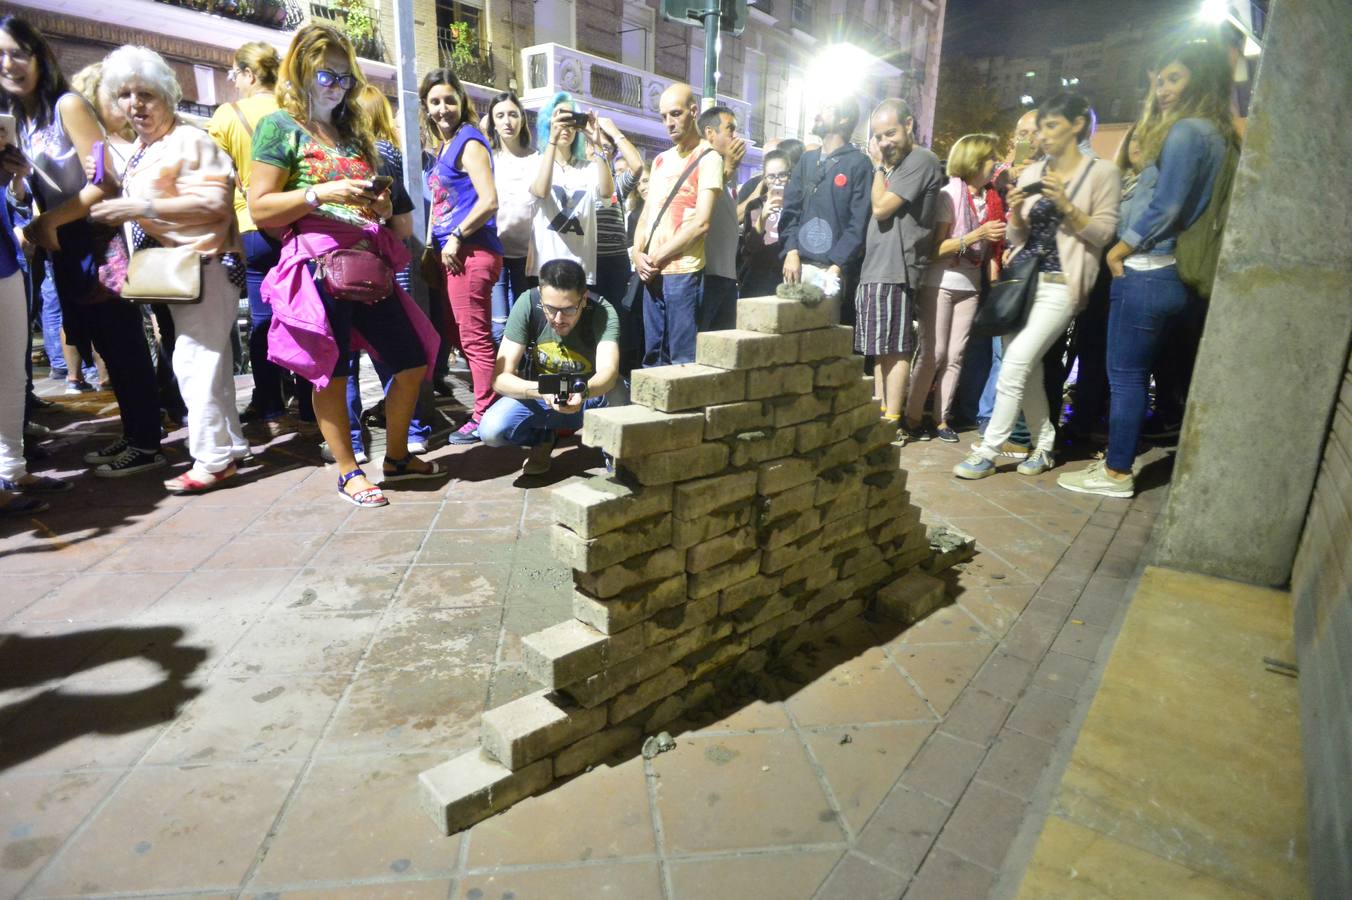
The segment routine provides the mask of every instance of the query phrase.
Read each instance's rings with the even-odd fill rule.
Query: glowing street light
[[[1033,97],[1026,94],[1021,96],[1020,101],[1021,105],[1030,107],[1034,105],[1035,101]]]
[[[1229,0],[1204,0],[1198,13],[1198,18],[1212,24],[1219,24],[1227,20],[1230,16],[1230,5]]]

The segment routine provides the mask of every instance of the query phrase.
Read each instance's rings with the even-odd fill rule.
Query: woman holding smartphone
[[[373,185],[380,159],[369,119],[356,100],[355,91],[365,85],[351,42],[332,26],[311,23],[298,30],[282,64],[278,111],[262,118],[255,133],[248,209],[258,227],[286,230],[279,262],[262,284],[262,295],[274,311],[269,358],[313,383],[315,414],[339,469],[339,497],[362,508],[384,506],[389,502],[356,462],[350,440],[346,392],[354,336],[360,339],[394,374],[386,400],[387,438],[383,483],[441,477],[445,470],[408,452],[408,428],[427,367],[435,358],[437,337],[431,323],[392,276],[410,262],[409,250],[385,224],[394,213],[389,190],[377,194]],[[389,295],[370,304],[348,298],[342,277],[331,270],[328,256],[336,251],[349,251],[349,259],[369,272],[389,276]]]

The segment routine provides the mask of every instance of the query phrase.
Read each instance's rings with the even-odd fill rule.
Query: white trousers
[[[995,404],[978,453],[993,462],[1013,431],[1021,407],[1029,430],[1035,442],[1034,449],[1050,453],[1054,448],[1056,429],[1050,418],[1046,393],[1043,387],[1043,357],[1052,345],[1067,329],[1073,316],[1073,305],[1066,285],[1040,279],[1026,322],[1020,330],[1002,338],[1003,357],[997,382]]]
[[[231,326],[237,316],[239,290],[231,283],[219,258],[212,258],[202,269],[202,300],[199,304],[173,305],[170,309],[175,331],[172,365],[187,411],[188,449],[195,462],[194,468],[206,474],[224,471],[234,460],[247,456],[249,449],[239,420],[233,371],[233,355],[230,343]]]
[[[23,433],[26,375],[25,356],[29,351],[29,323],[24,277],[20,271],[0,280],[0,479],[16,481],[25,477],[27,472],[23,449]]]

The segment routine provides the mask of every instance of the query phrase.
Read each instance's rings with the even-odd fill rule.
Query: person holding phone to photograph
[[[115,441],[83,456],[99,478],[128,476],[168,465],[160,450],[161,430],[156,378],[139,308],[119,301],[98,279],[114,229],[97,229],[88,216],[94,204],[119,195],[119,185],[110,155],[103,149],[98,154],[105,178],[94,181],[86,176],[85,165],[105,136],[93,106],[70,89],[50,46],[41,33],[18,16],[0,18],[0,109],[15,115],[18,122],[18,147],[0,157],[8,182],[8,199],[16,208],[33,214],[23,229],[22,248],[36,266],[50,259],[67,341],[78,346],[89,341],[103,358],[112,382],[123,434]]]
[[[252,174],[248,197],[250,215],[260,228],[286,230],[279,262],[261,285],[263,299],[273,307],[268,357],[314,384],[313,403],[320,428],[339,468],[339,497],[362,508],[388,505],[388,500],[356,462],[350,440],[346,390],[354,338],[358,339],[394,373],[386,400],[387,440],[382,483],[442,477],[445,469],[408,452],[408,428],[427,368],[435,360],[438,338],[430,321],[392,276],[408,264],[412,255],[386,223],[394,213],[389,191],[377,195],[373,182],[380,161],[369,117],[356,101],[355,93],[365,82],[350,41],[334,27],[311,23],[298,30],[282,64],[278,98],[280,109],[260,120],[254,137]],[[338,298],[332,276],[317,277],[317,265],[337,250],[353,251],[364,268],[378,271],[382,262],[391,276],[389,295],[371,304]]]
[[[580,430],[584,410],[605,405],[605,396],[618,381],[620,324],[614,308],[605,298],[588,294],[583,267],[574,259],[555,259],[540,267],[540,284],[513,306],[495,366],[494,388],[501,396],[485,415],[479,427],[483,441],[490,446],[517,446],[531,448],[522,474],[538,476],[547,472],[559,429]],[[534,379],[518,375],[524,360]]]

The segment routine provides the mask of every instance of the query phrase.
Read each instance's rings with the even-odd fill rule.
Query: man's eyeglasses
[[[356,76],[350,73],[341,74],[325,69],[321,69],[315,72],[315,80],[319,86],[327,88],[336,84],[344,90],[351,90],[356,85]]]
[[[547,318],[552,319],[572,319],[579,315],[582,310],[582,306],[556,307],[542,303],[542,308]]]
[[[226,78],[229,83],[234,84],[241,73],[240,69],[232,68],[226,73]]]
[[[10,50],[0,50],[0,61],[6,61],[21,65],[25,65],[31,62],[33,58],[33,53],[25,49]]]

